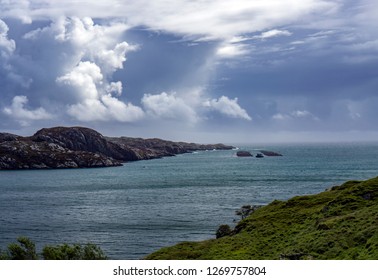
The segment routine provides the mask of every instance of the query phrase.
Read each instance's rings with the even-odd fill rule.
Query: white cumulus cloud
[[[51,119],[52,115],[47,112],[44,108],[40,107],[33,110],[31,109],[26,108],[28,102],[28,98],[25,96],[15,96],[12,101],[12,103],[9,107],[5,107],[2,112],[9,116],[10,116],[17,121],[23,125],[27,125],[30,121]]]
[[[144,117],[144,113],[141,108],[130,103],[125,103],[115,98],[110,95],[104,95],[97,99],[92,99],[88,98],[74,105],[70,105],[67,111],[70,115],[78,120],[83,121],[105,121],[114,120],[122,122],[131,122],[139,120]]]
[[[80,63],[68,73],[62,76],[57,78],[57,82],[63,84],[70,86],[76,89],[77,97],[79,100],[84,99],[99,99],[99,94],[96,86],[100,86],[103,80],[103,75],[102,75],[100,67],[94,63],[87,61]]]
[[[230,117],[235,118],[239,118],[251,121],[252,119],[244,109],[238,104],[238,100],[237,98],[233,99],[231,99],[225,96],[222,96],[218,99],[206,100],[208,101],[204,102],[204,106],[208,108],[219,112]]]
[[[155,118],[171,119],[180,120],[185,120],[189,122],[197,122],[198,118],[197,114],[194,108],[187,104],[187,102],[182,98],[173,93],[169,94],[165,92],[160,93],[162,94],[154,94],[156,95],[149,94],[145,94],[142,99],[142,103],[144,108],[149,115]]]
[[[123,122],[131,122],[143,118],[144,114],[142,109],[129,103],[125,103],[112,95],[113,92],[117,96],[121,95],[122,88],[122,84],[120,81],[116,82],[106,83],[102,74],[100,67],[92,62],[84,61],[86,62],[82,62],[70,72],[65,75],[58,78],[57,82],[75,89],[76,95],[78,102],[69,106],[68,110],[68,114],[81,121],[102,121],[115,120]]]
[[[15,41],[8,38],[8,34],[9,28],[7,24],[3,21],[0,18],[0,56],[2,57],[6,57],[13,53],[15,49]]]
[[[199,89],[195,89],[184,92],[179,95],[176,93],[168,93],[164,92],[160,94],[145,94],[142,100],[142,104],[147,114],[154,118],[171,119],[182,121],[184,120],[190,123],[194,123],[199,121],[207,119],[207,116],[210,112],[215,111],[225,116],[232,118],[248,120],[253,120],[244,109],[239,106],[237,98],[231,99],[226,96],[222,96],[218,99],[210,99],[206,97],[206,93]]]
[[[66,97],[68,97],[67,114],[80,121],[110,121],[114,120],[124,122],[129,122],[141,119],[144,115],[142,109],[130,103],[126,103],[118,98],[122,95],[122,81],[111,81],[113,73],[117,70],[123,68],[123,64],[126,60],[126,53],[137,48],[124,41],[118,42],[123,32],[127,29],[126,25],[117,23],[113,25],[101,25],[95,24],[91,18],[86,18],[80,19],[75,17],[73,18],[61,18],[56,21],[47,27],[29,32],[24,38],[32,40],[37,40],[42,37],[46,37],[54,42],[68,47],[64,48],[65,51],[70,51],[69,58],[60,65],[61,69],[65,73],[55,78],[57,84],[64,88]]]

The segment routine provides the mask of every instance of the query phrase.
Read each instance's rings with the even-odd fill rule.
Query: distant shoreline
[[[96,131],[89,128],[81,127],[54,127],[39,130],[33,136],[25,137],[7,133],[0,133],[0,170],[46,169],[81,168],[91,168],[119,166],[126,162],[159,158],[164,157],[201,150],[229,150],[235,147],[222,144],[201,144],[181,142],[174,142],[156,138],[148,139],[125,137],[106,137]]]

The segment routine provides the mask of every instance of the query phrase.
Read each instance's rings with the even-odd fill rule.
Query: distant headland
[[[52,128],[44,128],[38,131],[32,136],[24,137],[8,133],[0,133],[0,170],[39,169],[76,168],[104,167],[119,166],[125,162],[161,158],[201,150],[229,150],[235,148],[222,144],[201,144],[181,142],[175,142],[154,138],[148,139],[125,137],[107,137],[92,129],[84,127],[54,127]]]

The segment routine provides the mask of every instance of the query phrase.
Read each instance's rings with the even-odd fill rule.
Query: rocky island
[[[276,152],[264,150],[260,150],[261,153],[266,156],[271,156],[269,157],[274,156],[272,157],[279,156],[284,156],[281,154]]]
[[[246,151],[239,151],[235,154],[239,157],[251,157],[253,156],[250,152]]]
[[[281,154],[276,152],[264,150],[259,150],[260,153],[257,153],[256,157],[262,157],[266,156],[271,157],[284,156]],[[243,151],[238,151],[236,154],[237,157],[253,157],[253,154],[251,152],[242,150]]]
[[[174,142],[156,138],[150,139],[123,137],[107,137],[92,129],[83,127],[55,127],[51,128],[44,128],[36,132],[33,136],[25,137],[7,133],[0,133],[0,170],[37,169],[72,168],[106,167],[115,166],[120,166],[124,162],[140,160],[153,159],[201,150],[227,150],[234,147],[221,144],[210,144],[206,145],[193,143],[179,142]]]

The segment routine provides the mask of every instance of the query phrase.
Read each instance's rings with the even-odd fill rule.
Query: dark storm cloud
[[[145,93],[160,93],[164,91],[172,92],[182,88],[189,88],[195,85],[202,85],[206,84],[211,74],[207,67],[213,55],[214,50],[217,45],[215,42],[208,42],[200,44],[194,44],[189,41],[182,41],[180,37],[163,33],[153,32],[143,29],[138,28],[129,30],[125,35],[125,39],[129,42],[140,45],[139,50],[128,57],[125,67],[131,71],[118,71],[115,75],[115,79],[121,79],[125,81],[125,90],[131,94],[127,96],[135,103],[140,102],[140,97]]]

